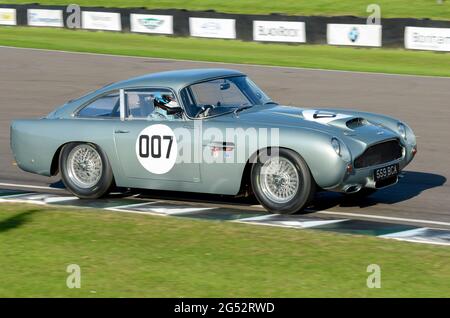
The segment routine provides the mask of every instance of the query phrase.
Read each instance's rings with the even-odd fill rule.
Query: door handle
[[[116,132],[114,133],[119,134],[123,134],[131,132],[128,130],[121,130],[119,129],[114,131]]]
[[[205,145],[205,144],[203,145],[204,147],[217,148],[224,151],[231,151],[235,148],[235,144],[232,142],[212,142]]]
[[[191,125],[183,125],[182,127],[186,129],[191,129],[192,130],[195,128]]]

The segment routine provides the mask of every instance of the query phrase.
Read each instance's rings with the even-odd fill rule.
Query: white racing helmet
[[[164,109],[169,111],[180,107],[178,103],[171,94],[166,94],[159,96],[155,96],[154,101],[154,106],[157,107]]]

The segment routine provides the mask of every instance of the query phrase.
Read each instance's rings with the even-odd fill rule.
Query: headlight
[[[402,123],[398,123],[398,131],[400,135],[401,135],[403,139],[406,139],[406,128],[404,124]]]
[[[335,152],[340,156],[341,154],[341,146],[339,140],[335,138],[332,138],[331,140],[331,144]]]

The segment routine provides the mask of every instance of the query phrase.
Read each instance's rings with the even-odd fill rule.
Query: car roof
[[[206,68],[202,69],[189,69],[163,72],[147,74],[111,84],[103,88],[102,90],[108,90],[131,87],[153,86],[160,87],[168,87],[177,90],[194,83],[203,81],[214,78],[218,78],[232,76],[242,76],[244,74],[236,70],[213,68]]]
[[[110,84],[81,97],[68,102],[48,115],[63,118],[69,118],[75,110],[85,103],[105,93],[122,88],[156,87],[167,87],[177,91],[191,84],[215,78],[219,78],[233,76],[243,76],[244,74],[236,70],[215,68],[203,68],[199,69],[187,69],[146,74]]]

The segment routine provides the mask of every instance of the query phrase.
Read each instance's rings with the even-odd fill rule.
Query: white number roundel
[[[173,167],[176,161],[178,151],[176,138],[174,133],[170,127],[160,124],[156,124],[147,127],[140,132],[136,141],[136,155],[141,165],[150,172],[156,174],[164,174],[170,171]]]

